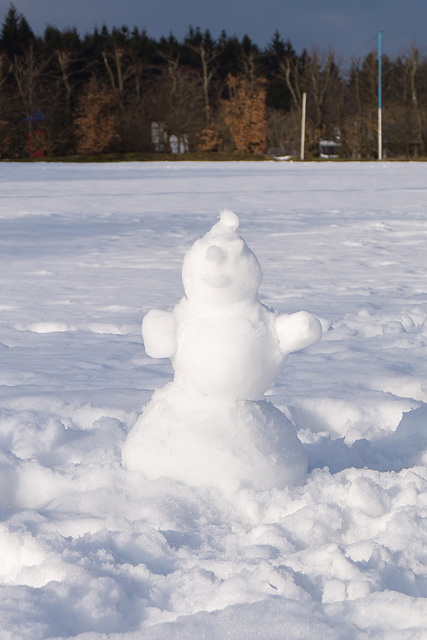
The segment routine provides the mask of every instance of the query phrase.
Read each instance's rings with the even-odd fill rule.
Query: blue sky
[[[377,33],[380,29],[383,33],[383,52],[392,56],[407,51],[415,44],[423,54],[427,54],[427,0],[182,0],[15,0],[14,5],[24,15],[35,33],[42,34],[46,25],[51,24],[60,28],[75,26],[81,34],[92,31],[95,25],[100,27],[105,23],[110,29],[113,25],[145,28],[150,36],[157,38],[171,32],[181,41],[190,25],[199,26],[202,30],[209,29],[216,38],[224,28],[229,35],[243,36],[247,34],[261,47],[266,46],[277,28],[284,39],[289,38],[298,53],[304,48],[311,50],[314,46],[322,52],[331,47],[342,61],[365,55],[376,48]],[[0,0],[0,18],[2,22],[9,6],[10,0]]]

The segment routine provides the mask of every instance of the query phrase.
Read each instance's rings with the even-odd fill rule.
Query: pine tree
[[[8,55],[12,61],[14,56],[20,54],[28,47],[30,43],[34,41],[34,35],[28,23],[23,15],[19,13],[12,3],[10,4],[9,9],[5,17],[0,36],[0,46]]]

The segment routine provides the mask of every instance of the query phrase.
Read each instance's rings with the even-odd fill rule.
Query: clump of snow
[[[125,467],[153,479],[166,476],[198,486],[213,486],[230,493],[246,488],[263,490],[297,484],[304,480],[307,466],[306,457],[293,425],[283,413],[261,398],[284,367],[287,355],[318,342],[322,332],[319,320],[307,312],[280,315],[259,302],[258,290],[262,280],[262,272],[257,258],[237,232],[240,220],[233,212],[225,210],[211,230],[193,244],[184,259],[182,274],[185,296],[171,313],[153,309],[143,319],[142,332],[147,354],[153,357],[170,357],[175,373],[174,381],[155,394],[127,438],[121,455]]]

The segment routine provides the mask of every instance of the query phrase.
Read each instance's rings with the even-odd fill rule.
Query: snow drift
[[[427,302],[425,280],[427,165],[423,163],[235,163],[161,163],[101,165],[2,163],[0,181],[0,639],[17,640],[77,639],[82,640],[160,640],[192,638],[342,639],[376,638],[421,640],[427,627],[426,520]],[[219,490],[165,477],[145,480],[121,467],[121,449],[143,406],[173,379],[170,361],[147,357],[140,336],[141,318],[151,309],[170,310],[184,294],[180,274],[184,256],[195,239],[204,235],[217,211],[229,208],[241,216],[241,233],[258,258],[264,273],[260,302],[282,314],[307,309],[322,321],[323,340],[289,357],[265,397],[293,423],[308,459],[308,475],[303,485],[261,490],[241,488],[237,503]]]

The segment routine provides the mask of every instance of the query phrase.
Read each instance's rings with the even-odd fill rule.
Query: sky
[[[324,53],[331,47],[341,61],[362,57],[377,47],[378,31],[382,32],[382,47],[385,54],[394,57],[416,45],[423,53],[427,53],[427,0],[214,0],[117,0],[21,0],[15,0],[13,4],[25,17],[35,33],[42,35],[47,23],[59,28],[76,27],[80,34],[92,32],[95,26],[123,26],[144,28],[151,37],[158,38],[172,32],[179,41],[183,39],[190,25],[210,30],[213,37],[218,37],[223,29],[230,35],[236,35],[240,38],[246,34],[261,48],[269,44],[276,28],[284,39],[289,39],[297,53],[315,48]],[[0,18],[2,22],[10,4],[10,0],[0,0]]]

